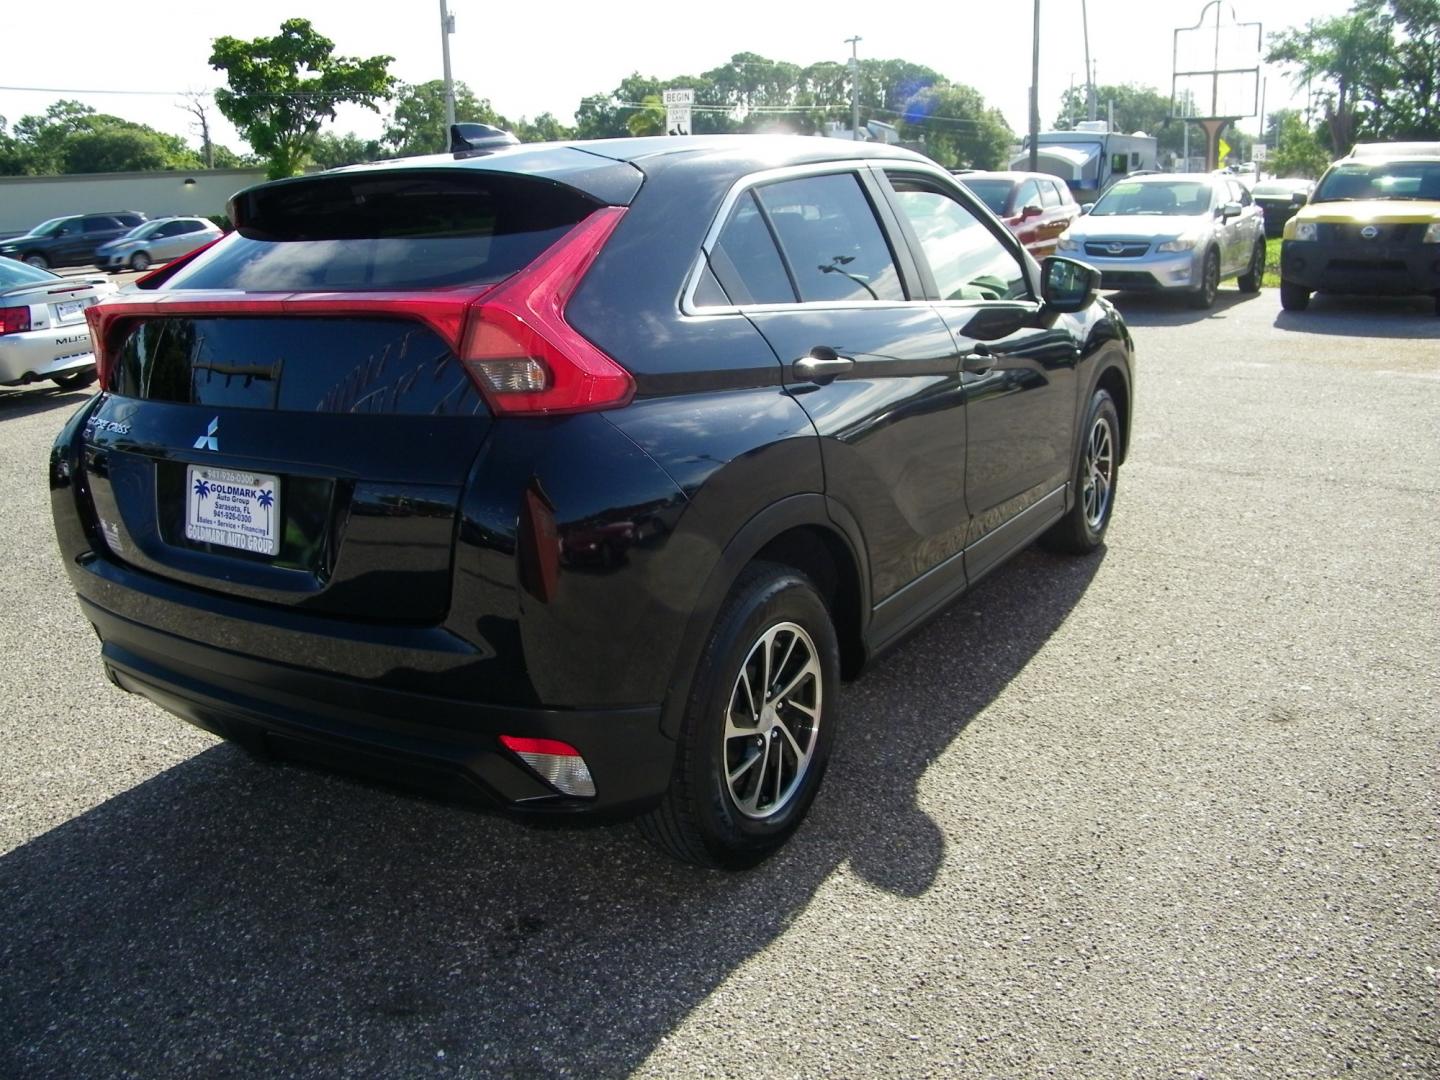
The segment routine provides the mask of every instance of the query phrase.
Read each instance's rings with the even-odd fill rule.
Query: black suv
[[[20,260],[40,269],[65,266],[83,266],[94,262],[96,249],[103,244],[122,236],[148,219],[137,210],[67,216],[49,219],[25,234],[0,241],[0,255]]]
[[[982,204],[933,163],[907,151],[812,138],[680,137],[537,146],[385,163],[261,185],[231,200],[236,233],[90,312],[104,391],[71,419],[54,446],[50,474],[60,550],[113,681],[261,754],[316,762],[534,814],[639,814],[649,835],[679,858],[731,867],[753,864],[794,831],[814,797],[836,732],[837,683],[1036,537],[1075,553],[1097,548],[1108,524],[1132,414],[1131,338],[1086,265],[1058,258],[1038,266]]]

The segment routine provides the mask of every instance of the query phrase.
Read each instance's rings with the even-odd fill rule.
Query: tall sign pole
[[[447,140],[449,127],[456,123],[455,97],[450,56],[449,37],[455,30],[454,17],[448,13],[446,0],[439,0],[442,41],[442,50]]]
[[[852,46],[852,55],[849,64],[852,80],[852,138],[858,142],[859,136],[859,103],[860,69],[858,58],[858,42],[863,38],[855,36],[844,40]]]
[[[1195,25],[1174,30],[1171,117],[1191,116],[1206,136],[1206,169],[1215,169],[1221,164],[1221,133],[1229,125],[1245,117],[1255,116],[1260,102],[1260,64],[1262,25],[1258,22],[1239,22],[1233,7],[1223,0],[1208,0]],[[1195,102],[1201,110],[1208,104],[1208,112],[1196,115]]]
[[[1088,5],[1086,0],[1082,0],[1082,19],[1084,39],[1087,97],[1087,119],[1093,121],[1097,119],[1097,97],[1094,79],[1094,71],[1091,59],[1088,32]]]
[[[1033,44],[1032,63],[1032,80],[1030,92],[1029,143],[1029,171],[1038,173],[1038,139],[1040,127],[1038,84],[1040,61],[1040,0],[1034,0]]]

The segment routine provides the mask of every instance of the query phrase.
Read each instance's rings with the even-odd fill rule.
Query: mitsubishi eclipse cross
[[[111,680],[258,754],[330,767],[530,815],[638,816],[648,837],[677,858],[730,869],[754,864],[792,835],[813,801],[836,737],[838,683],[1032,540],[1080,554],[1101,546],[1111,516],[1133,408],[1131,337],[1087,265],[1058,257],[1036,264],[999,220],[936,164],[902,149],[796,137],[680,137],[469,149],[267,183],[236,194],[228,209],[237,231],[89,310],[102,390],[65,427],[52,450],[50,481],[60,551]]]

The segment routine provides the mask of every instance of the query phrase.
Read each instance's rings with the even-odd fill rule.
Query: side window
[[[1045,181],[1038,183],[1041,193],[1042,205],[1047,208],[1058,207],[1061,203],[1061,197],[1056,189],[1055,184],[1049,181]]]
[[[177,234],[184,234],[193,233],[201,231],[205,228],[205,223],[198,220],[193,219],[178,223]]]
[[[1034,181],[1027,181],[1020,188],[1016,195],[1014,205],[1014,213],[1019,214],[1028,206],[1038,206],[1042,205],[1038,184]]]
[[[116,219],[106,216],[91,216],[83,219],[83,229],[85,233],[96,233],[115,230],[120,227]]]
[[[906,300],[892,254],[858,178],[853,172],[807,177],[765,185],[756,194],[770,221],[803,302],[884,300]]]
[[[796,296],[771,234],[752,192],[747,192],[738,200],[711,253],[710,264],[720,286],[734,304],[794,303]],[[707,303],[697,291],[696,303]]]
[[[1237,181],[1231,180],[1229,184],[1232,200],[1238,202],[1243,206],[1248,206],[1252,204],[1252,198],[1249,191],[1244,185]]]
[[[894,174],[890,177],[901,213],[912,227],[934,278],[939,298],[947,300],[985,300],[1029,298],[1029,292],[1021,263],[973,213],[947,193],[923,179]]]

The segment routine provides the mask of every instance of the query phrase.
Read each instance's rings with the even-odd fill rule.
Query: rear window
[[[561,184],[529,177],[444,170],[327,176],[283,182],[239,194],[231,203],[237,232],[163,283],[165,290],[230,289],[261,292],[390,290],[479,284],[501,280],[525,266],[601,204]]]

